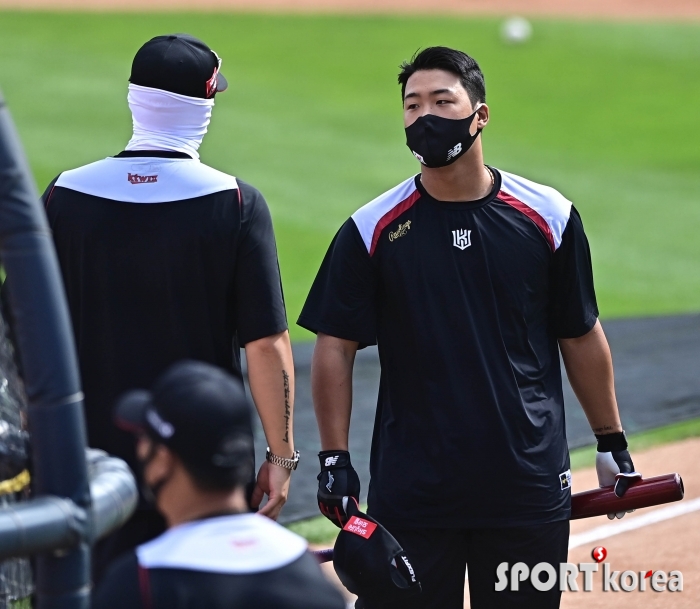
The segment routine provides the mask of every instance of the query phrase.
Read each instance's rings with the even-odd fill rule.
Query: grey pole
[[[91,503],[85,456],[86,435],[82,407],[82,396],[78,369],[69,316],[58,265],[47,222],[13,123],[3,98],[0,93],[0,255],[5,271],[16,346],[28,401],[28,416],[33,457],[33,489],[35,498],[50,495],[71,500],[79,509],[89,512]],[[36,593],[38,609],[88,609],[90,594],[90,545],[84,536],[77,545],[67,550],[39,555],[36,561]]]
[[[94,509],[91,515],[67,499],[50,496],[44,496],[22,503],[14,504],[0,509],[0,561],[12,557],[29,556],[39,553],[57,551],[62,552],[86,540],[93,542],[113,531],[126,522],[135,509],[138,499],[138,491],[133,475],[124,461],[107,455],[102,451],[88,449],[87,454],[90,478],[90,490]]]

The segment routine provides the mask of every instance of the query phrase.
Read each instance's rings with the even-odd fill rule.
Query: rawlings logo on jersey
[[[405,235],[410,228],[411,224],[410,219],[404,223],[399,225],[396,231],[389,233],[389,240],[393,242],[395,240]]]
[[[132,184],[137,184],[156,183],[158,179],[158,175],[140,175],[136,173],[128,173],[128,181]]]

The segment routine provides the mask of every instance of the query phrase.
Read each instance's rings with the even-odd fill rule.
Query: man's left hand
[[[631,482],[642,477],[641,473],[636,472],[630,455],[627,449],[627,443],[624,432],[596,436],[598,443],[596,458],[596,469],[600,488],[614,486],[614,491],[617,497],[622,497],[630,486]],[[626,512],[608,513],[608,519],[622,518]]]
[[[268,499],[267,503],[257,512],[274,520],[277,519],[288,497],[291,473],[291,470],[265,461],[261,466],[258,473],[256,484],[251,497],[251,506],[254,510],[258,508],[264,496],[267,495]]]

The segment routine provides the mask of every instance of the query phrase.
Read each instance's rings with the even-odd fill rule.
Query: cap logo
[[[214,74],[212,76],[206,83],[206,97],[211,98],[217,89],[218,68],[215,68]]]
[[[214,51],[212,52],[216,58],[218,63],[210,79],[206,83],[206,99],[210,98],[217,92],[218,78],[219,71],[221,67],[222,61]]]
[[[346,524],[343,529],[344,530],[357,535],[365,539],[369,539],[378,526],[374,523],[353,515]]]
[[[172,424],[162,419],[155,410],[148,409],[145,416],[148,422],[155,431],[163,438],[169,438],[173,436],[175,432],[175,430]]]

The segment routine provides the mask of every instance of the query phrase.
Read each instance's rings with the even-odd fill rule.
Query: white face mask
[[[198,159],[198,149],[208,128],[215,99],[203,99],[181,95],[158,89],[129,84],[128,101],[133,120],[133,135],[125,150],[161,150],[182,152]]]

